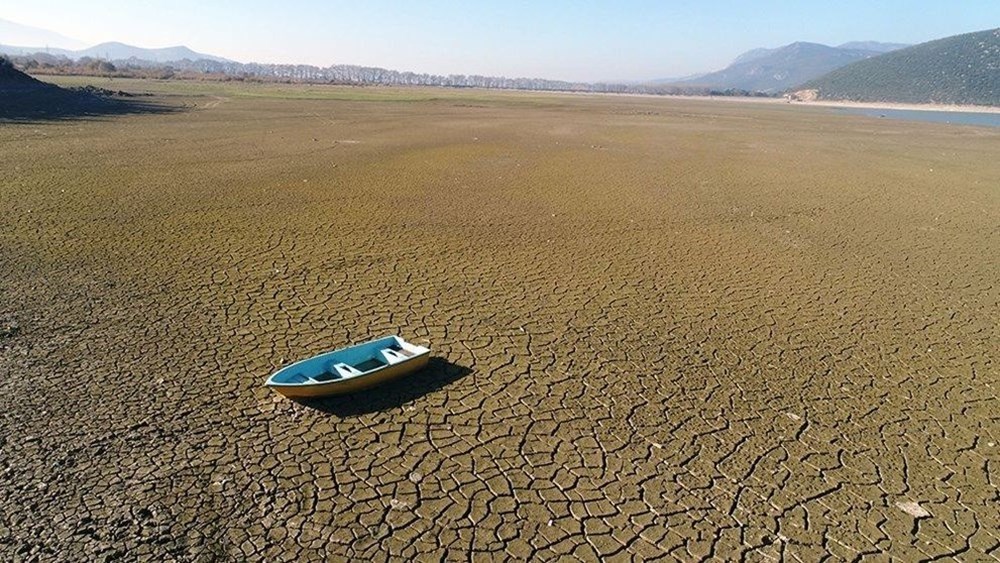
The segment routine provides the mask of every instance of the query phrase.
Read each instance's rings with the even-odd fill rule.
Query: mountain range
[[[29,55],[38,52],[44,52],[51,55],[62,56],[75,60],[85,57],[95,58],[113,61],[135,59],[159,63],[167,63],[185,60],[208,60],[218,62],[233,62],[224,58],[196,52],[184,46],[179,46],[160,48],[147,48],[137,47],[117,42],[108,42],[80,50],[73,50],[54,48],[43,49],[36,47],[24,47],[0,44],[0,53],[14,56]]]
[[[798,42],[776,48],[753,49],[740,55],[725,69],[681,81],[680,84],[694,85],[722,89],[736,89],[769,93],[778,93],[856,61],[873,57],[907,46],[900,44],[865,41],[848,43],[835,47],[816,43]]]
[[[826,99],[878,102],[886,101],[916,103],[968,104],[1000,106],[1000,28],[996,28],[939,39],[850,64],[801,85],[800,90],[815,90],[819,98]]]
[[[740,55],[725,69],[707,74],[630,84],[576,83],[538,79],[511,79],[482,76],[439,76],[337,64],[327,68],[288,64],[244,64],[191,50],[184,46],[150,49],[112,42],[83,49],[67,48],[76,41],[49,31],[0,20],[0,44],[0,53],[25,59],[17,64],[57,67],[86,57],[128,63],[130,68],[163,68],[167,66],[189,73],[222,74],[347,84],[425,85],[627,93],[748,95],[756,92],[771,96],[796,90],[809,90],[821,99],[948,103],[1000,105],[1000,28],[950,37],[913,46],[872,41],[856,41],[834,46],[800,41],[776,48],[753,49]],[[10,45],[11,39],[45,43],[46,47],[20,47]],[[92,62],[84,60],[86,70]]]
[[[0,43],[15,45],[29,45],[62,49],[78,49],[85,48],[86,44],[79,40],[67,37],[49,30],[23,25],[8,20],[0,19]]]
[[[114,60],[138,59],[158,63],[166,63],[184,60],[207,60],[219,62],[232,62],[227,59],[197,52],[183,46],[160,48],[141,48],[117,42],[108,42],[89,47],[84,42],[47,30],[0,19],[0,54],[15,56],[23,56],[41,52],[55,56],[63,56],[75,60],[86,57]]]

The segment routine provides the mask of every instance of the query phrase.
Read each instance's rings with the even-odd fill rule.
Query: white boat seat
[[[411,357],[415,355],[414,353],[408,350],[397,345],[398,346],[392,346],[390,349],[401,355],[405,357]]]
[[[406,360],[409,356],[396,350],[390,348],[386,348],[381,350],[381,354],[389,364],[399,363],[400,362]]]
[[[332,366],[331,372],[337,373],[342,377],[350,377],[363,374],[362,372],[351,366],[345,363],[337,363]]]

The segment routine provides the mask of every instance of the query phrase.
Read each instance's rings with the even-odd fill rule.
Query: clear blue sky
[[[762,0],[741,2],[721,0],[296,0],[132,0],[128,2],[97,0],[5,0],[0,9],[0,18],[54,31],[90,44],[114,40],[151,48],[183,44],[196,50],[245,62],[298,62],[325,66],[335,63],[361,64],[421,72],[526,76],[573,80],[637,80],[678,76],[722,68],[740,53],[755,47],[773,47],[800,40],[834,44],[857,40],[915,43],[945,36],[1000,26],[1000,0],[909,1],[889,0],[794,1]]]

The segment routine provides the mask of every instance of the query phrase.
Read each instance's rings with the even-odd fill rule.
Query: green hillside
[[[1000,106],[1000,28],[954,36],[921,44],[850,64],[800,86],[796,90],[813,89],[818,90],[820,99],[852,101],[963,104]]]

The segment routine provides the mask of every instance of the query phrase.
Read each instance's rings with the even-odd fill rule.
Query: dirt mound
[[[92,86],[65,88],[36,79],[19,70],[8,59],[0,58],[0,92],[3,102],[0,106],[0,121],[12,121],[46,119],[61,119],[87,115],[107,115],[133,113],[163,112],[168,109],[152,103],[133,102],[128,99],[137,95],[122,91],[114,91]]]
[[[119,90],[111,90],[91,85],[85,85],[87,86],[74,87],[69,89],[72,91],[95,96],[104,97],[111,97],[130,98],[140,96],[151,96],[147,93],[142,93],[138,94]]]
[[[7,79],[18,80],[23,78],[32,79],[16,69],[10,61],[0,56],[0,80],[6,81]]]
[[[38,80],[19,70],[7,59],[0,57],[0,91],[7,93],[29,91],[36,93],[43,90],[50,95],[61,96],[66,99],[73,99],[92,102],[97,101],[102,98],[130,98],[138,95],[120,90],[110,90],[91,85],[67,88],[63,88]]]
[[[52,91],[62,90],[53,85],[45,83],[34,78],[19,70],[7,59],[0,57],[0,91],[6,92],[31,91],[37,91],[41,90]]]

